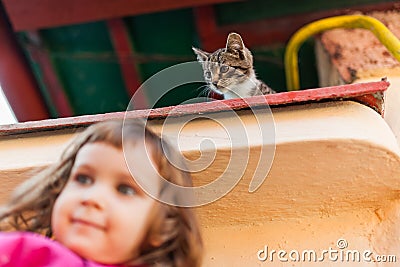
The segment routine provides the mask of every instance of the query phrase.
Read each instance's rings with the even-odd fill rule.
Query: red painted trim
[[[45,47],[41,43],[41,39],[39,33],[36,31],[32,31],[27,33],[37,44],[28,44],[27,48],[32,58],[35,62],[39,64],[41,71],[43,82],[50,97],[51,101],[54,105],[59,117],[69,117],[74,115],[64,89],[58,78],[57,74],[55,73],[54,68],[49,55]]]
[[[377,92],[377,93],[365,95],[354,97],[354,100],[370,107],[374,109],[383,116],[385,111],[384,108],[384,102],[383,97],[384,99],[384,94],[382,93]]]
[[[122,19],[113,19],[107,21],[109,31],[114,48],[114,49],[117,54],[121,70],[122,75],[128,95],[131,97],[135,95],[134,101],[134,105],[136,109],[142,109],[148,107],[146,98],[142,90],[137,91],[141,84],[140,80],[140,75],[136,65],[134,61],[134,52],[131,45],[129,35],[124,23]]]
[[[219,32],[216,21],[215,16],[214,8],[211,6],[206,6],[202,7],[198,7],[193,10],[197,32],[199,38],[203,49],[207,50],[211,50],[208,44],[209,40],[213,38],[217,38],[217,40],[213,40],[212,43],[219,43],[220,47],[224,42],[226,40],[226,36],[222,36]]]
[[[15,30],[17,31],[30,30],[51,27],[109,19],[170,10],[181,8],[187,8],[212,4],[239,1],[237,0],[145,0],[86,0],[83,2],[80,0],[59,1],[55,0],[2,0]]]
[[[127,113],[123,112],[93,115],[88,115],[70,118],[65,118],[35,122],[30,122],[11,125],[0,126],[0,136],[45,130],[52,130],[70,128],[76,129],[80,127],[85,127],[91,124],[102,121],[116,119],[123,119],[126,114],[128,118],[134,118],[163,119],[169,116],[180,116],[197,114],[201,115],[209,113],[220,112],[228,110],[242,110],[251,107],[264,107],[269,106],[274,107],[322,101],[339,101],[344,99],[351,100],[355,99],[359,102],[365,95],[369,100],[363,104],[369,105],[371,96],[377,100],[372,101],[374,105],[379,102],[382,107],[383,102],[383,98],[375,97],[385,92],[390,84],[386,81],[381,81],[377,82],[362,83],[296,91],[286,92],[268,95],[264,95],[243,99],[220,100],[216,101],[200,103],[166,107],[148,110],[135,110]]]
[[[49,118],[49,114],[41,97],[36,81],[16,40],[14,35],[11,30],[6,19],[0,9],[0,83],[8,101],[11,106],[18,121],[23,121],[40,120]]]
[[[346,99],[354,100],[375,109],[378,113],[383,114],[383,92],[386,91],[390,83],[385,80],[378,82],[360,83],[328,87],[304,90],[287,92],[269,95],[265,96],[270,106],[277,105],[284,105],[297,103],[312,102],[332,100],[339,99],[339,100]]]
[[[214,7],[212,6],[205,6],[203,7],[199,7],[194,9],[195,20],[196,24],[197,33],[199,37],[202,46],[201,48],[208,52],[210,52],[220,48],[224,47],[226,43],[226,38],[229,33],[237,30],[232,30],[231,28],[223,29],[223,30],[218,26],[216,21]]]

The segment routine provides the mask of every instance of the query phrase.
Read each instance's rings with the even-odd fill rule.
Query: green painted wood
[[[59,75],[67,91],[68,96],[73,105],[74,110],[77,115],[86,114],[91,114],[122,111],[126,110],[129,100],[128,96],[123,85],[119,65],[115,62],[103,62],[96,60],[55,59]]]
[[[216,5],[216,17],[219,25],[242,23],[264,19],[275,18],[297,14],[324,11],[322,10],[349,8],[353,6],[380,3],[393,3],[399,1],[387,0],[337,0],[333,1],[311,0],[286,0],[282,1],[262,0],[247,0],[242,2],[229,3]]]
[[[254,67],[258,78],[262,80],[272,88],[279,92],[284,91],[285,78],[283,61],[284,49],[284,45],[277,45],[273,47],[264,47],[252,49],[252,51],[254,62]]]
[[[132,41],[135,52],[139,55],[142,61],[147,61],[138,65],[143,81],[160,71],[171,66],[184,62],[197,60],[192,51],[191,46],[195,45],[196,35],[193,13],[191,9],[182,9],[178,10],[137,16],[125,19],[129,32],[132,37]],[[196,97],[200,93],[197,89],[198,85],[187,85],[178,87],[164,95],[156,88],[151,88],[145,93],[149,100],[149,103],[157,103],[156,107],[180,104],[188,99]]]
[[[67,95],[75,115],[79,115],[121,111],[125,110],[129,101],[122,78],[119,65],[110,40],[107,28],[104,22],[98,22],[85,24],[54,28],[40,31],[41,36],[52,60],[55,69],[60,81],[65,89]]]
[[[105,21],[41,30],[40,34],[51,57],[55,70],[76,115],[93,114],[125,110],[130,100],[125,89],[118,60],[113,48]],[[137,64],[142,82],[160,71],[176,64],[197,60],[190,47],[194,46],[199,47],[199,37],[196,30],[194,15],[192,9],[181,9],[172,11],[155,13],[124,18],[131,40],[134,56],[127,55],[127,60],[134,60]],[[342,8],[356,5],[387,2],[394,1],[358,0],[318,1],[306,0],[302,1],[288,0],[281,1],[259,0],[249,0],[239,3],[220,4],[216,6],[217,21],[220,25],[233,24],[303,13]],[[257,76],[278,91],[284,91],[286,86],[283,62],[285,44],[277,44],[273,46],[252,48]],[[157,102],[154,107],[177,105],[201,95],[204,83],[194,83],[176,88],[160,98],[160,88],[152,88],[144,93],[151,103]],[[301,48],[299,52],[299,65],[302,88],[313,88],[318,87],[318,83],[313,46],[313,40],[308,40]],[[30,57],[32,68],[40,85],[45,99],[52,116],[57,117],[54,107],[48,98],[41,74],[40,67]],[[21,45],[26,48],[26,40],[22,40]],[[29,51],[25,50],[27,54],[29,59]]]
[[[126,18],[127,27],[133,38],[133,43],[135,50],[140,53],[147,54],[185,55],[192,53],[191,47],[193,44],[193,38],[195,34],[195,28],[192,10],[190,9],[179,10],[142,15]]]
[[[315,44],[314,39],[311,38],[305,42],[299,50],[299,74],[302,80],[300,83],[300,88],[304,89],[313,88],[319,88],[319,83],[316,63],[315,50]],[[284,84],[285,84],[284,88],[286,88],[286,80]]]

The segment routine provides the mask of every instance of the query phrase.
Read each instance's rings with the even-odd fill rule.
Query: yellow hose
[[[318,33],[335,28],[362,28],[370,30],[391,53],[400,62],[400,42],[392,32],[382,23],[378,20],[372,17],[363,15],[346,15],[344,16],[339,16],[318,20],[307,25],[298,30],[290,39],[286,48],[285,55],[285,69],[287,88],[288,91],[298,90],[300,86],[298,68],[298,51],[301,45],[310,37]]]

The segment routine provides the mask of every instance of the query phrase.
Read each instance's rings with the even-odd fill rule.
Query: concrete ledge
[[[243,157],[246,170],[241,180],[230,193],[215,202],[196,208],[202,224],[206,247],[205,266],[255,266],[268,263],[268,266],[292,266],[293,263],[283,263],[278,260],[262,262],[257,259],[257,252],[266,245],[275,250],[283,249],[290,250],[314,249],[318,252],[333,246],[339,238],[345,238],[353,249],[370,249],[382,253],[394,253],[400,248],[399,239],[392,233],[397,231],[397,205],[400,186],[400,152],[393,133],[381,116],[370,108],[352,101],[333,101],[321,103],[312,103],[272,108],[273,120],[265,120],[268,129],[275,130],[275,157],[270,171],[261,187],[255,193],[249,193],[249,184],[259,161],[261,148],[271,148],[274,144],[274,139],[265,140],[261,137],[259,123],[250,110],[237,110],[239,120],[235,121],[223,112],[216,113],[217,123],[208,119],[191,120],[182,127],[181,121],[186,121],[185,115],[163,126],[164,120],[155,120],[151,122],[154,130],[172,136],[179,130],[179,144],[186,157],[193,159],[215,155],[211,165],[202,171],[194,173],[194,184],[199,185],[207,184],[227,170],[233,178],[239,174],[240,166],[227,167],[232,153],[243,155],[250,149],[249,158]],[[10,190],[23,180],[33,171],[56,160],[60,152],[76,133],[76,129],[62,129],[51,131],[47,130],[41,132],[12,135],[0,141],[0,179],[2,183],[0,190],[0,203],[4,201]],[[234,130],[243,127],[249,136],[249,141],[232,147],[227,129]],[[295,266],[310,266],[308,262],[296,262]],[[214,145],[201,145],[207,139],[213,141]],[[327,258],[322,266],[330,266]]]

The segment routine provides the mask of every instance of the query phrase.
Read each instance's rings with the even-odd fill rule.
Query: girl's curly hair
[[[134,144],[139,140],[144,140],[151,148],[152,160],[162,178],[175,184],[188,187],[193,186],[190,173],[177,169],[168,159],[179,160],[180,156],[167,142],[145,126],[141,121],[133,120],[100,122],[91,126],[77,136],[73,141],[64,151],[60,160],[27,180],[16,188],[9,201],[0,210],[0,226],[3,231],[17,230],[22,231],[29,231],[43,234],[52,237],[51,222],[51,214],[55,201],[63,189],[70,175],[77,153],[85,144],[97,142],[105,142],[122,149],[123,138]],[[154,266],[195,267],[201,265],[203,245],[197,218],[193,210],[189,208],[177,207],[157,202],[157,215],[145,236],[157,234],[163,242],[155,248],[146,238],[140,249],[140,257],[133,262]]]

